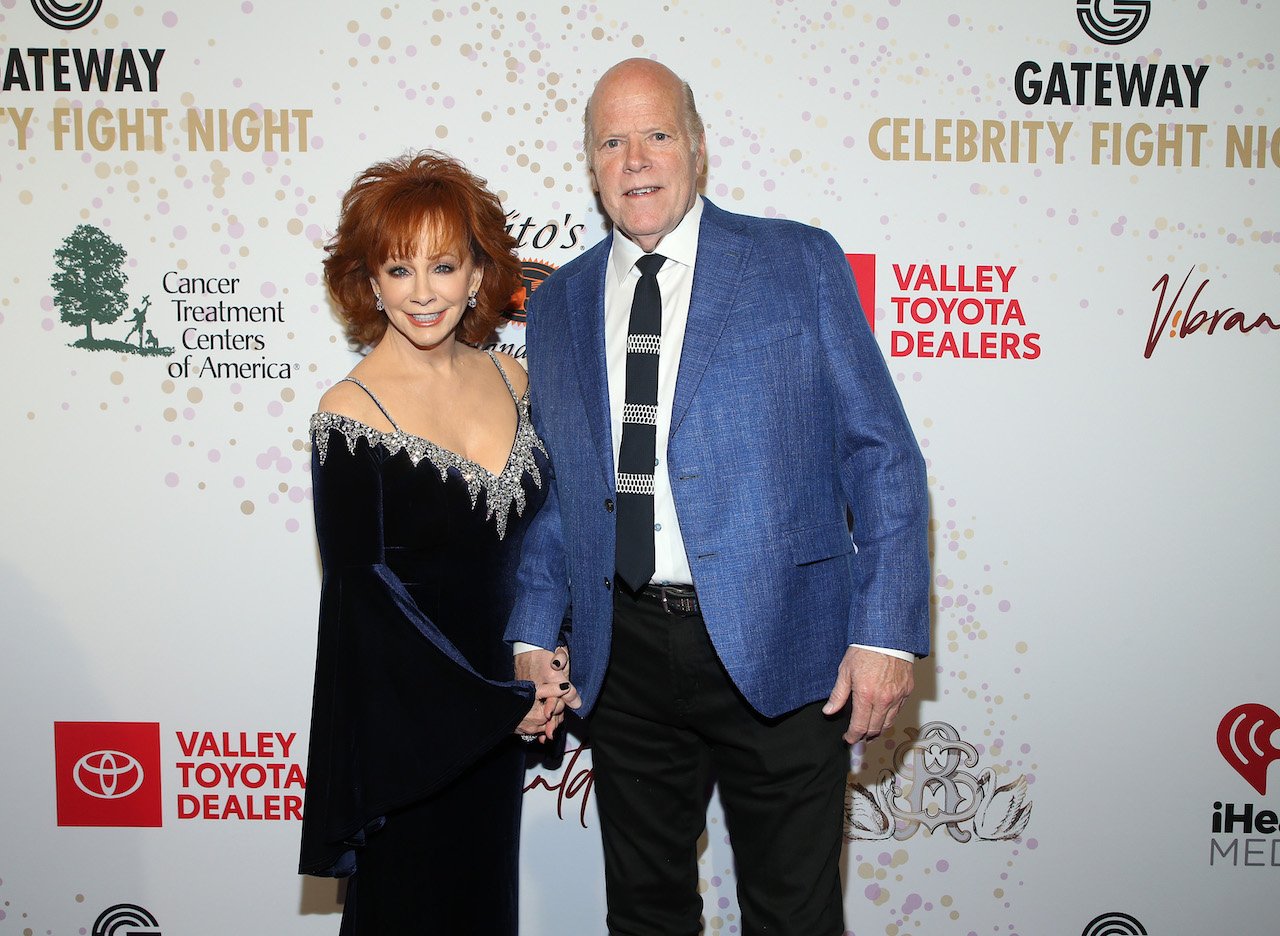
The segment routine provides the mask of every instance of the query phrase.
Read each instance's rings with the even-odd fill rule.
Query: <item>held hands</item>
[[[514,658],[515,679],[533,682],[535,689],[535,701],[529,712],[516,729],[517,734],[537,737],[540,744],[550,740],[563,719],[565,707],[576,709],[582,704],[577,691],[569,680],[569,655],[566,647],[560,646],[553,652],[542,649],[536,649],[517,654]]]
[[[835,685],[822,712],[827,715],[835,714],[852,698],[852,708],[849,727],[843,737],[850,744],[873,739],[892,726],[899,711],[914,687],[913,663],[869,649],[850,647],[846,652],[839,667]]]

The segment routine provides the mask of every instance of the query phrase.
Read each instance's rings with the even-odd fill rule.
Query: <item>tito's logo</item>
[[[1151,2],[1145,0],[1077,0],[1077,17],[1084,32],[1097,42],[1107,45],[1118,45],[1126,43],[1137,37],[1146,26],[1150,16]],[[1103,10],[1110,7],[1113,15],[1109,16]]]
[[[93,20],[101,9],[102,0],[80,0],[80,2],[60,3],[53,0],[31,0],[31,4],[38,17],[48,25],[61,30],[72,30],[81,28]]]

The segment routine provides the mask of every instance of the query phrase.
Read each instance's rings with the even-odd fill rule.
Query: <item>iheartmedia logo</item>
[[[116,827],[158,827],[162,825],[161,757],[159,723],[107,722],[54,722],[54,732],[57,820],[59,826]]]
[[[1266,794],[1267,772],[1271,763],[1280,758],[1280,715],[1266,705],[1255,703],[1238,705],[1227,713],[1220,722],[1217,732],[1217,745],[1223,757],[1261,796]]]

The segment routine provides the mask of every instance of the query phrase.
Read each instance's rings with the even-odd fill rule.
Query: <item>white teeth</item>
[[[656,187],[647,187],[645,188],[639,188],[631,190],[626,194],[633,195],[637,195],[648,194],[656,190]]]

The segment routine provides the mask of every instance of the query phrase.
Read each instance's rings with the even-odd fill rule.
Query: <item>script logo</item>
[[[32,7],[41,20],[48,25],[61,30],[72,30],[81,28],[93,20],[101,9],[102,0],[80,0],[80,2],[61,3],[50,0],[31,0]]]
[[[1217,735],[1218,748],[1226,761],[1261,795],[1266,795],[1268,765],[1280,758],[1280,748],[1276,744],[1280,725],[1280,715],[1264,704],[1248,703],[1234,708],[1225,715],[1218,726]]]
[[[158,827],[162,825],[159,723],[55,722],[54,727],[54,751],[58,826],[90,827]]]
[[[1083,931],[1081,936],[1148,936],[1147,931],[1144,927],[1135,917],[1123,912],[1107,912],[1096,917],[1088,923]]]
[[[101,913],[93,925],[92,936],[161,936],[158,921],[149,911],[139,905],[122,903],[109,907]]]
[[[1028,797],[1028,782],[1024,774],[1004,785],[997,785],[995,770],[986,767],[976,775],[965,769],[976,767],[980,758],[974,746],[962,740],[954,727],[944,722],[930,722],[921,727],[913,740],[899,746],[894,756],[894,770],[885,770],[873,788],[852,782],[847,790],[845,833],[848,840],[906,840],[924,826],[930,834],[942,826],[954,840],[964,843],[975,837],[987,841],[1011,840],[1022,834],[1028,824],[1033,804]]]
[[[1084,32],[1097,42],[1107,45],[1118,45],[1126,43],[1137,37],[1145,28],[1149,20],[1151,4],[1148,0],[1113,0],[1109,3],[1104,0],[1077,0],[1077,17]],[[1113,15],[1109,16],[1103,11],[1106,6],[1112,7]]]

